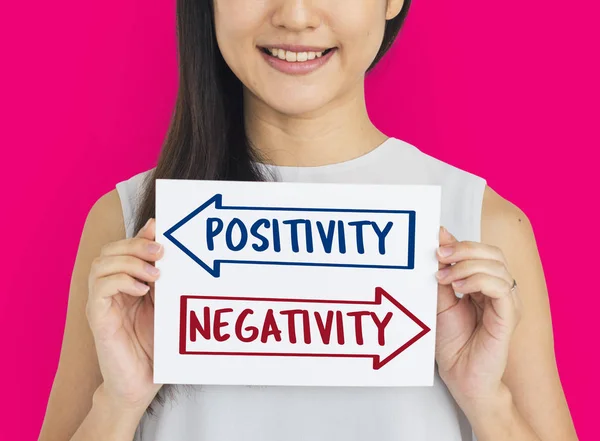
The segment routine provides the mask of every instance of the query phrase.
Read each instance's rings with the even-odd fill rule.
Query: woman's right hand
[[[154,282],[158,277],[158,269],[151,263],[162,257],[163,247],[155,241],[155,218],[150,218],[146,224],[134,237],[109,243],[102,248],[101,253],[93,262],[89,277],[89,295],[86,310],[87,317],[93,334],[100,368],[103,378],[103,393],[120,406],[131,408],[146,408],[162,386],[153,383]]]

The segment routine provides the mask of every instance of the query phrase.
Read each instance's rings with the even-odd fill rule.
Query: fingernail
[[[444,268],[446,269],[441,269],[436,272],[436,277],[439,279],[441,279],[445,277],[450,273],[450,269],[448,268]]]
[[[457,280],[451,283],[455,286],[460,286],[464,285],[465,281],[464,279],[462,280]]]
[[[155,242],[151,242],[153,243],[148,244],[148,251],[152,254],[156,254],[160,251],[161,247],[161,244]]]
[[[136,288],[142,292],[146,292],[150,287],[147,285],[138,281],[135,281],[135,284]]]
[[[446,236],[450,238],[454,238],[454,236],[452,234],[447,228],[443,227],[441,228],[443,228],[443,232]]]
[[[159,273],[159,269],[152,265],[148,264],[146,264],[145,267],[146,272],[147,272],[151,275],[156,275]]]
[[[438,252],[440,256],[445,257],[449,256],[454,252],[454,248],[452,247],[444,246],[442,247],[438,247]]]

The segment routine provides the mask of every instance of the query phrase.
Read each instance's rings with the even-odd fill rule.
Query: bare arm
[[[499,247],[506,257],[511,273],[518,282],[522,301],[522,315],[511,341],[508,364],[502,381],[508,386],[515,406],[522,417],[543,441],[576,441],[577,437],[559,378],[555,358],[553,332],[546,283],[532,227],[529,220],[520,209],[500,196],[489,187],[485,191],[482,218],[482,242]]]
[[[102,382],[93,337],[87,321],[85,309],[88,296],[88,277],[92,262],[99,253],[104,244],[125,238],[125,231],[119,197],[115,189],[100,198],[92,207],[86,219],[76,257],[72,274],[65,328],[59,363],[49,399],[45,417],[40,434],[39,441],[69,440],[89,414],[86,427],[102,427],[101,421],[110,416],[110,407],[99,392],[93,400],[94,394]],[[107,434],[103,439],[118,439]],[[90,412],[94,401],[94,412]],[[105,430],[110,425],[104,424]],[[88,436],[86,440],[94,439]]]
[[[137,407],[126,408],[119,404],[112,402],[108,395],[104,393],[103,385],[100,385],[94,394],[93,399],[93,404],[89,412],[70,441],[103,441],[107,440],[116,441],[129,441],[133,440],[138,423],[147,408],[143,407]]]

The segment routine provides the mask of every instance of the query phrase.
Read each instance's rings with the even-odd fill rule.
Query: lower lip
[[[318,69],[329,61],[329,60],[337,50],[337,48],[332,49],[326,54],[320,57],[301,62],[290,62],[267,54],[259,48],[258,50],[269,65],[283,73],[294,75],[301,75],[310,73]]]

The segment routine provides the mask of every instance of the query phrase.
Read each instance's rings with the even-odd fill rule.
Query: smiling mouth
[[[337,48],[334,47],[330,48],[323,51],[317,52],[310,51],[304,52],[299,52],[287,51],[282,49],[274,48],[258,47],[261,51],[271,57],[276,58],[290,62],[302,62],[316,59],[328,54],[328,53]]]

